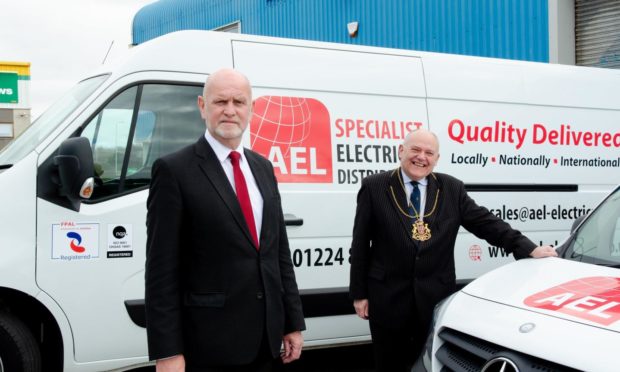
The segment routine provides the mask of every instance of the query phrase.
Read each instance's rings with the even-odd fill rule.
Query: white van
[[[506,372],[529,371],[618,371],[617,355],[620,336],[620,186],[593,211],[578,226],[558,249],[560,258],[534,259],[520,260],[487,273],[438,305],[435,311],[434,328],[429,336],[423,355],[416,364],[415,371],[502,371]]]
[[[587,212],[619,181],[620,102],[613,93],[620,84],[620,71],[543,64],[200,31],[184,31],[157,38],[133,49],[125,62],[85,79],[47,111],[28,130],[0,153],[0,371],[34,370],[40,361],[48,370],[91,371],[128,368],[148,362],[144,318],[145,209],[151,165],[156,158],[195,141],[206,130],[194,103],[208,74],[224,66],[237,68],[248,76],[254,87],[255,111],[244,143],[273,161],[279,183],[298,283],[301,291],[308,330],[304,333],[307,348],[369,341],[368,323],[356,317],[348,297],[349,251],[357,191],[364,176],[398,167],[397,149],[408,131],[423,126],[439,134],[441,156],[437,170],[463,179],[475,199],[537,242],[550,243],[565,235],[572,220]],[[458,280],[466,282],[513,259],[500,250],[463,231],[459,235],[455,252]],[[87,181],[94,175],[94,189]]]

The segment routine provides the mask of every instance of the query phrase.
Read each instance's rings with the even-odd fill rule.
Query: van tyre
[[[41,372],[41,357],[39,347],[33,334],[21,320],[10,314],[4,312],[0,312],[0,372],[22,371],[25,372]]]

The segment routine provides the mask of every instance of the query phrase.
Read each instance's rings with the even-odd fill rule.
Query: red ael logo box
[[[252,149],[266,157],[272,162],[276,176],[279,182],[288,183],[331,183],[333,178],[330,118],[327,108],[319,100],[301,97],[269,96],[261,96],[254,101],[254,112],[250,125],[250,144]]]
[[[608,326],[620,319],[620,278],[612,277],[586,277],[561,284],[530,296],[524,300],[525,305],[536,308],[559,312]]]

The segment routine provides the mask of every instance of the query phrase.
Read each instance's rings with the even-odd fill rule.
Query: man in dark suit
[[[271,163],[257,153],[242,147],[241,140],[252,112],[251,86],[246,77],[235,70],[223,69],[212,74],[206,81],[203,96],[198,96],[198,106],[207,127],[205,135],[194,144],[153,163],[151,188],[147,202],[147,249],[145,295],[148,343],[150,360],[157,360],[157,371],[270,371],[283,345],[282,362],[287,363],[299,358],[303,342],[301,331],[306,329],[289,249],[277,183]]]
[[[446,174],[432,172],[439,158],[439,145],[436,136],[429,131],[420,129],[409,133],[399,148],[400,168],[364,178],[358,195],[352,245],[350,281],[350,292],[357,315],[369,320],[377,370],[395,372],[408,370],[421,350],[430,326],[433,308],[443,298],[455,291],[454,245],[460,226],[493,245],[502,247],[517,258],[555,256],[555,250],[549,246],[536,247],[534,243],[483,207],[477,205],[468,195],[462,182]]]

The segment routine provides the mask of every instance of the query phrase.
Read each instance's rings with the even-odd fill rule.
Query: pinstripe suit
[[[350,279],[350,296],[354,299],[368,299],[369,318],[374,343],[381,342],[382,337],[375,337],[376,329],[389,334],[393,331],[413,333],[418,340],[414,340],[414,348],[420,349],[430,324],[433,308],[440,300],[455,290],[454,244],[460,226],[493,245],[499,246],[512,253],[518,258],[525,257],[536,247],[534,243],[483,207],[477,205],[468,195],[461,181],[449,175],[432,172],[428,177],[425,214],[431,212],[437,195],[436,210],[429,216],[424,218],[430,229],[432,236],[428,241],[419,242],[412,239],[412,220],[400,212],[399,207],[407,212],[407,198],[398,174],[398,170],[372,175],[364,179],[357,200],[357,207],[353,234]]]

